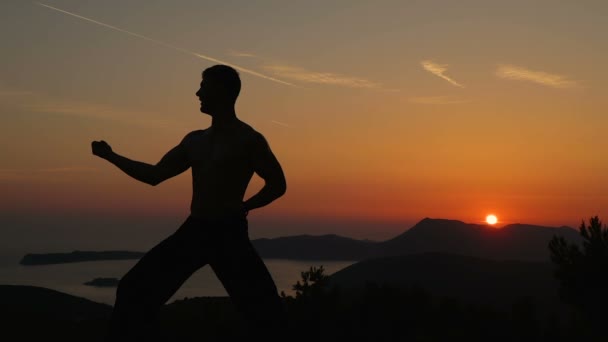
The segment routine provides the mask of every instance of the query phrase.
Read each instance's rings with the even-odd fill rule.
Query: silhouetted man
[[[209,264],[225,288],[237,308],[251,324],[252,329],[266,333],[274,332],[283,327],[285,318],[281,301],[271,276],[249,240],[247,218],[248,211],[267,205],[285,193],[286,183],[282,169],[262,134],[237,118],[234,106],[242,85],[237,71],[225,65],[216,65],[203,71],[200,88],[196,94],[201,103],[200,111],[213,117],[210,128],[189,133],[155,165],[134,161],[115,153],[105,141],[93,141],[92,153],[111,162],[128,175],[144,183],[156,185],[192,167],[193,191],[190,215],[177,231],[149,251],[120,281],[110,325],[110,340],[141,340],[152,337],[156,317],[160,309],[195,271]],[[245,191],[254,172],[265,180],[265,186],[256,194],[243,202]]]

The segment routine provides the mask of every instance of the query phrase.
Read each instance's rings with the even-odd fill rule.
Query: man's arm
[[[280,164],[272,152],[267,142],[260,133],[256,138],[253,144],[252,159],[254,170],[265,182],[264,187],[256,194],[244,202],[244,209],[248,211],[265,206],[283,195],[286,191],[286,182],[284,174]]]
[[[113,152],[110,146],[104,141],[94,141],[92,144],[92,150],[93,154],[105,159],[115,165],[125,173],[130,176],[140,181],[154,186],[169,178],[173,177],[185,171],[190,167],[186,150],[183,142],[172,149],[155,165],[132,160]]]

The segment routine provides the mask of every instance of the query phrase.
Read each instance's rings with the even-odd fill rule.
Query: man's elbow
[[[286,184],[284,180],[281,180],[276,179],[269,181],[267,179],[265,186],[265,191],[271,196],[275,199],[276,199],[282,196],[286,193]]]
[[[162,182],[161,180],[157,179],[151,179],[153,180],[148,180],[146,183],[152,186],[156,186]]]
[[[286,192],[287,188],[286,183],[285,181],[282,181],[275,186],[275,193],[277,198],[283,196]]]
[[[166,170],[161,168],[159,168],[156,166],[154,170],[147,175],[146,183],[152,186],[156,186],[159,184],[172,177],[172,174]]]
[[[166,179],[158,175],[154,175],[149,177],[144,182],[152,186],[156,186],[161,183]]]

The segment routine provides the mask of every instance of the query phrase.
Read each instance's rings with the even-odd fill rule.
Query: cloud
[[[23,103],[15,103],[16,107],[29,112],[49,114],[73,116],[82,118],[115,122],[134,126],[159,128],[183,131],[183,126],[178,122],[173,119],[164,119],[151,117],[149,112],[142,112],[116,108],[102,105],[73,101],[69,101],[51,98],[41,94],[36,94],[33,100]],[[289,127],[286,123],[270,120],[273,123]],[[30,102],[37,101],[34,103]]]
[[[290,126],[289,124],[274,120],[269,120],[273,123],[281,126],[287,127],[291,127]]]
[[[96,168],[84,166],[67,166],[65,167],[44,168],[36,170],[37,172],[44,173],[58,173],[79,172],[93,172],[99,170]]]
[[[408,98],[408,101],[412,103],[419,104],[441,105],[454,104],[460,104],[469,102],[468,100],[460,99],[449,96],[420,96],[418,97],[414,97]]]
[[[39,5],[55,11],[63,13],[88,22],[136,37],[183,53],[189,54],[202,59],[216,63],[228,65],[242,72],[278,83],[290,86],[294,86],[293,84],[286,82],[240,66],[223,61],[213,57],[201,54],[179,47],[130,31],[89,18],[55,7],[41,3],[36,3]]]
[[[34,93],[30,91],[10,90],[0,90],[0,97],[7,97],[24,96],[31,95]]]
[[[98,172],[97,168],[85,166],[61,166],[63,167],[43,168],[21,169],[0,169],[0,181],[8,181],[36,179],[53,177],[61,175],[72,175],[76,173],[83,173]]]
[[[426,70],[439,77],[447,81],[453,85],[464,88],[464,86],[444,74],[445,71],[447,71],[447,64],[438,64],[428,60],[425,60],[421,62],[422,67]]]
[[[299,81],[310,83],[336,85],[355,88],[380,88],[380,84],[375,82],[360,78],[335,74],[327,72],[314,72],[306,70],[302,68],[284,65],[267,65],[263,68],[277,75]],[[162,46],[168,48],[216,63],[228,65],[242,72],[278,83],[290,86],[296,86],[296,85],[241,66],[226,62],[210,56],[197,53],[193,51],[169,44],[165,42],[152,38],[108,24],[71,12],[45,4],[37,2],[38,5],[91,23],[157,44]],[[231,55],[241,57],[258,57],[250,53],[233,51]]]
[[[38,113],[56,115],[62,115],[90,119],[117,122],[124,124],[145,127],[149,127],[184,130],[182,126],[173,120],[160,118],[161,113],[154,113],[155,117],[151,117],[151,113],[118,108],[110,106],[52,97],[45,94],[28,90],[12,90],[0,87],[0,95],[5,95],[0,104],[8,106],[11,108],[24,111],[28,113]]]
[[[120,109],[94,104],[72,101],[67,101],[48,98],[39,94],[36,98],[37,103],[28,103],[17,105],[22,109],[28,111],[38,113],[66,115],[99,120],[107,120],[126,124],[139,126],[171,128],[172,126],[178,127],[173,121],[160,119],[151,118],[149,113],[145,113]]]
[[[228,52],[228,55],[236,57],[257,58],[258,57],[257,55],[250,53],[247,52],[235,51],[232,50]]]
[[[578,86],[577,82],[570,80],[565,76],[538,71],[534,71],[526,68],[510,65],[499,65],[496,71],[496,76],[503,79],[527,81],[555,88],[572,88]]]
[[[263,66],[265,70],[283,78],[309,83],[332,85],[354,88],[380,88],[381,84],[361,78],[336,74],[329,72],[320,72],[310,71],[300,67],[278,64],[272,64]]]

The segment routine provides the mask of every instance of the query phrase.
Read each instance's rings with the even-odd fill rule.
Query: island
[[[92,280],[84,283],[84,285],[98,287],[117,287],[119,282],[119,278],[96,278]]]

